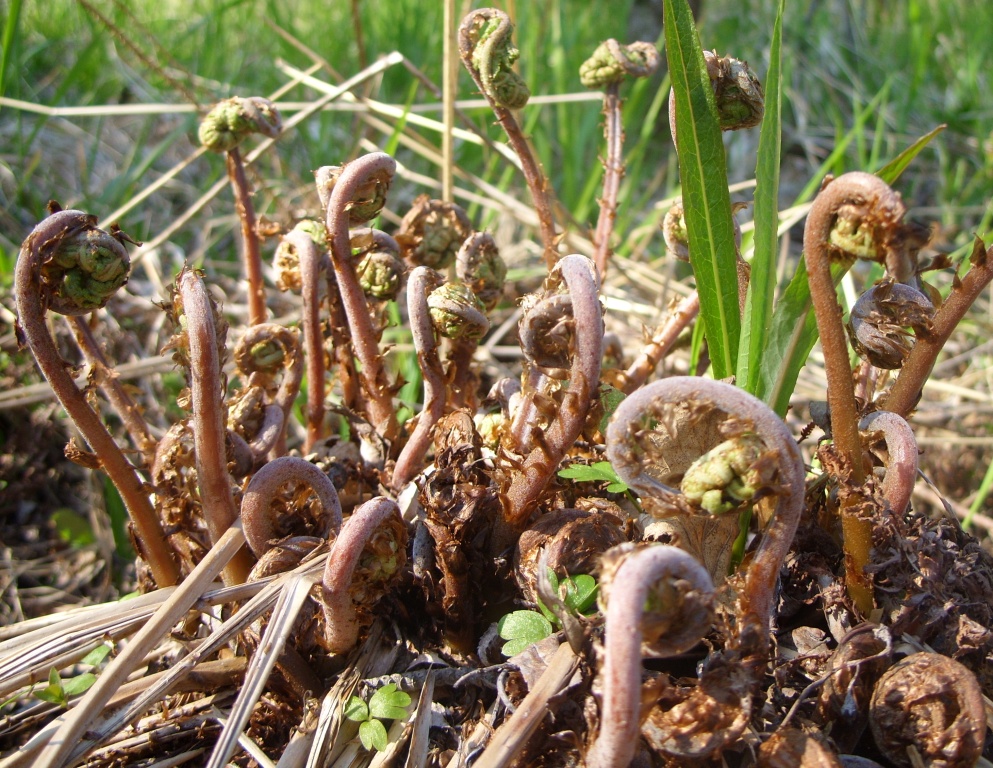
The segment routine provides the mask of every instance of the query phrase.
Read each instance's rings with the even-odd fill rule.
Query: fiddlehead
[[[241,505],[241,514],[245,537],[256,557],[260,558],[271,549],[279,523],[274,517],[272,507],[280,491],[288,486],[304,486],[308,493],[316,494],[319,504],[316,523],[310,534],[325,539],[338,534],[342,524],[342,510],[337,492],[328,476],[312,463],[297,457],[280,457],[269,462],[256,472],[245,489]],[[290,508],[298,511],[299,505],[295,502]]]
[[[234,194],[242,229],[243,255],[248,288],[249,322],[253,324],[264,322],[267,313],[255,213],[239,147],[240,143],[252,133],[260,133],[270,138],[277,138],[282,128],[281,116],[271,101],[258,97],[244,98],[234,97],[218,103],[200,125],[199,137],[202,144],[212,151],[225,153],[228,173]]]
[[[290,282],[298,282],[303,301],[302,320],[307,376],[307,408],[306,412],[307,430],[303,451],[309,452],[324,435],[326,353],[320,315],[320,274],[327,264],[326,247],[326,232],[323,223],[305,220],[298,223],[291,232],[285,235],[277,252],[277,261],[282,259],[285,264],[286,280]],[[291,281],[291,274],[297,275],[296,281]]]
[[[359,158],[340,169],[322,168],[317,173],[318,190],[327,201],[327,226],[331,247],[331,259],[340,297],[352,336],[352,343],[361,367],[360,377],[368,402],[369,418],[381,436],[392,438],[397,430],[396,414],[393,405],[393,387],[389,384],[378,345],[378,335],[367,307],[367,303],[352,265],[349,226],[367,222],[381,210],[395,170],[395,160],[383,153],[373,153]]]
[[[512,111],[523,107],[530,95],[526,86],[511,68],[518,55],[517,50],[509,45],[512,26],[508,16],[500,10],[489,8],[475,10],[465,17],[458,30],[458,43],[460,58],[478,87],[490,103],[514,150],[519,158],[539,221],[546,265],[550,269],[558,259],[556,231],[548,191],[549,184],[531,150]]]
[[[362,627],[368,623],[372,606],[384,595],[389,584],[401,571],[406,561],[407,531],[396,504],[385,497],[376,497],[357,508],[345,523],[329,554],[321,585],[322,605],[327,624],[325,643],[332,653],[345,653],[355,645]]]
[[[414,344],[424,383],[424,406],[417,420],[416,426],[395,465],[391,484],[394,489],[400,489],[410,481],[418,471],[429,444],[434,426],[444,413],[445,401],[445,385],[434,328],[428,303],[428,294],[443,282],[441,276],[429,267],[415,267],[408,280],[407,293],[408,312]]]
[[[877,177],[867,173],[853,172],[839,176],[822,189],[809,212],[804,234],[804,252],[812,300],[825,361],[832,436],[843,465],[850,474],[848,484],[853,489],[861,488],[865,479],[862,458],[862,445],[858,430],[858,412],[844,326],[831,272],[831,258],[850,260],[858,256],[886,263],[889,274],[898,280],[906,279],[916,271],[908,263],[907,229],[900,225],[905,209],[898,195]],[[872,522],[857,512],[858,500],[854,495],[842,502],[841,516],[845,548],[848,589],[861,611],[868,613],[872,607],[872,584],[863,573],[872,544]]]
[[[185,336],[189,363],[194,441],[197,475],[203,513],[212,540],[215,544],[238,517],[227,467],[225,443],[226,428],[223,407],[223,390],[213,306],[201,277],[194,270],[186,270],[179,276],[177,300],[181,302],[185,323]],[[232,584],[244,582],[250,569],[250,558],[243,548],[225,568],[225,581]]]
[[[630,544],[622,544],[604,555],[601,601],[606,603],[606,627],[601,671],[603,691],[599,733],[586,758],[586,764],[592,768],[611,768],[629,765],[637,750],[641,717],[642,645],[650,647],[652,657],[661,658],[681,653],[695,646],[712,627],[714,586],[708,573],[691,555],[673,546],[653,545],[637,548]]]
[[[605,137],[607,148],[604,170],[603,193],[600,202],[600,213],[593,237],[594,247],[594,261],[602,280],[611,251],[610,242],[615,218],[620,181],[624,174],[622,154],[624,136],[622,126],[619,87],[625,76],[648,77],[654,74],[660,63],[659,51],[651,43],[643,42],[622,45],[614,39],[608,39],[595,50],[593,56],[580,67],[580,80],[586,88],[604,88]]]
[[[604,327],[598,293],[599,285],[593,263],[584,256],[570,255],[560,260],[549,279],[552,285],[560,281],[565,284],[572,310],[573,326],[572,356],[567,385],[562,394],[562,403],[545,433],[540,449],[531,451],[507,488],[504,510],[505,522],[513,529],[519,530],[524,527],[545,487],[568,449],[575,441],[582,430],[599,382]]]
[[[200,125],[198,135],[202,145],[213,152],[227,152],[237,147],[251,134],[258,133],[270,138],[278,137],[282,129],[281,115],[272,102],[260,97],[233,97],[220,102],[209,112]]]
[[[440,200],[431,199],[425,194],[415,199],[412,207],[402,219],[396,238],[405,259],[412,267],[423,266],[445,271],[454,260],[461,246],[473,231],[471,222],[463,209],[456,204]]]
[[[526,104],[531,95],[528,86],[512,68],[519,57],[519,50],[512,45],[513,25],[506,14],[496,9],[479,9],[466,17],[460,29],[460,52],[467,67],[483,93],[492,103],[507,109],[522,109]]]
[[[15,285],[20,335],[30,347],[43,374],[71,418],[99,459],[102,467],[118,489],[134,526],[142,555],[150,565],[157,585],[162,587],[176,584],[180,574],[167,545],[162,525],[134,468],[127,460],[69,375],[47,328],[44,315],[48,309],[71,316],[83,314],[103,306],[128,279],[130,261],[124,245],[128,238],[116,230],[109,233],[96,228],[96,218],[78,210],[54,211],[36,226],[23,243],[15,269]]]

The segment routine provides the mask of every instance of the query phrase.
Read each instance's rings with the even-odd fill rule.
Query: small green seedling
[[[622,481],[608,461],[600,461],[589,465],[581,464],[574,464],[562,469],[557,473],[559,477],[584,482],[607,482],[606,491],[612,493],[630,493],[629,486]]]
[[[560,620],[539,600],[538,607],[541,611],[521,610],[512,612],[502,617],[498,623],[498,630],[500,637],[507,641],[500,651],[507,657],[514,656],[533,644],[551,635]],[[550,568],[547,576],[554,591],[559,594],[567,607],[576,614],[588,615],[595,603],[599,586],[592,576],[584,574],[559,580]]]
[[[621,479],[608,461],[599,461],[588,465],[582,464],[572,464],[562,469],[557,473],[559,477],[582,482],[607,482],[605,490],[610,493],[625,493],[637,510],[642,511],[637,497],[626,483]]]
[[[54,667],[50,670],[48,684],[45,688],[31,692],[34,697],[43,701],[63,707],[67,707],[71,697],[79,695],[85,692],[95,683],[97,678],[94,673],[88,672],[80,674],[65,680],[61,678],[59,671]],[[81,660],[80,664],[96,667],[100,665],[111,651],[111,646],[105,643],[94,649]]]
[[[406,708],[411,704],[411,698],[407,693],[398,690],[395,684],[390,683],[376,690],[367,704],[363,699],[357,696],[351,696],[343,712],[348,719],[359,723],[359,739],[366,750],[384,751],[388,744],[387,731],[382,721],[403,718],[408,714]]]

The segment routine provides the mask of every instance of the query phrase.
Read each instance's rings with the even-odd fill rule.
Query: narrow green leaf
[[[762,399],[779,415],[785,416],[800,371],[804,365],[818,337],[816,322],[812,309],[805,262],[801,259],[796,272],[775,307],[767,345],[760,371],[758,390],[754,394]],[[913,159],[943,128],[939,127],[918,140],[879,171],[877,175],[891,185]],[[830,268],[836,286],[848,269],[842,265],[835,264]]]
[[[689,242],[690,259],[697,284],[715,378],[727,378],[735,373],[740,331],[735,243],[723,143],[712,88],[707,74],[701,45],[687,0],[668,0],[663,4],[666,52],[676,103],[676,128],[684,213]]]
[[[894,183],[913,160],[933,139],[947,128],[947,124],[941,124],[934,129],[917,140],[906,149],[877,171],[876,175],[888,184]]]
[[[770,64],[765,83],[765,110],[760,132],[756,169],[756,187],[754,195],[754,252],[738,353],[736,379],[738,386],[753,394],[758,390],[761,364],[772,319],[776,282],[776,264],[778,236],[778,206],[781,148],[781,74],[782,20],[786,0],[780,0],[770,47]]]
[[[102,663],[104,659],[108,656],[112,649],[111,645],[107,643],[103,643],[91,651],[79,661],[81,664],[93,666],[97,666]]]
[[[365,749],[369,751],[384,751],[388,745],[388,736],[385,727],[381,721],[373,719],[361,723],[359,730],[359,735],[360,741]]]

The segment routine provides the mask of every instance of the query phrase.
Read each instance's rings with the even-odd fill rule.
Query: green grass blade
[[[21,0],[11,0],[8,7],[7,16],[0,45],[0,96],[4,95],[7,72],[18,26],[21,7]]]
[[[877,171],[876,175],[888,184],[894,183],[917,155],[939,134],[947,128],[947,124],[941,124],[917,140],[906,149]]]
[[[740,320],[738,307],[736,257],[724,149],[714,99],[692,13],[686,0],[668,0],[664,5],[664,24],[666,52],[677,108],[676,130],[685,222],[689,241],[690,258],[699,294],[715,378],[725,378],[734,374],[739,342]]]
[[[767,346],[759,373],[759,386],[755,394],[766,402],[778,415],[785,416],[800,371],[805,364],[818,335],[815,317],[812,311],[805,263],[801,259],[797,270],[775,308]],[[913,159],[944,127],[940,126],[914,143],[876,173],[889,184],[893,184]],[[832,265],[832,276],[836,285],[848,269],[839,265]]]
[[[761,126],[756,168],[756,187],[754,195],[754,252],[738,353],[736,379],[737,385],[754,394],[759,388],[759,372],[772,319],[776,284],[776,264],[778,236],[778,201],[780,176],[782,99],[781,80],[782,20],[786,0],[780,0],[770,47],[770,64],[765,83],[765,112]]]

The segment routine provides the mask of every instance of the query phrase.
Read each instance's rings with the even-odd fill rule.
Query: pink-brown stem
[[[695,290],[673,309],[672,313],[653,335],[651,339],[624,374],[622,391],[629,394],[641,387],[663,359],[672,349],[681,333],[699,315],[700,303],[698,294]]]
[[[121,384],[117,374],[111,367],[87,320],[83,317],[73,316],[69,320],[79,346],[95,374],[97,382],[120,419],[134,444],[149,466],[154,458],[157,442],[152,436],[138,406]]]
[[[438,351],[438,344],[427,304],[427,294],[443,282],[440,274],[427,267],[417,267],[410,274],[407,284],[407,299],[409,320],[418,362],[424,382],[424,403],[413,432],[397,459],[391,485],[396,491],[411,481],[423,465],[435,425],[444,414],[446,397],[445,379]]]
[[[904,514],[910,501],[918,473],[918,447],[913,431],[904,418],[894,413],[885,411],[878,411],[865,416],[860,423],[860,430],[864,432],[882,432],[888,456],[882,488],[883,495],[891,511],[900,517]]]
[[[557,263],[555,269],[565,282],[571,299],[574,324],[573,358],[569,378],[559,409],[544,435],[543,446],[528,455],[521,469],[507,490],[504,517],[507,524],[513,529],[523,529],[539,498],[565,454],[579,436],[594,398],[599,381],[604,328],[598,292],[599,287],[595,266],[587,257],[568,254]]]
[[[76,387],[49,333],[45,320],[47,308],[69,316],[90,311],[94,308],[76,309],[66,300],[54,295],[41,271],[63,241],[81,234],[97,232],[95,218],[81,211],[67,210],[52,214],[37,225],[22,245],[15,269],[15,285],[19,327],[41,370],[77,428],[100,460],[101,465],[119,492],[134,526],[142,556],[148,562],[157,585],[163,587],[175,585],[179,579],[179,571],[169,549],[163,528],[138,473],[125,457],[83,395]],[[119,256],[126,263],[128,259],[126,250],[118,242]]]
[[[340,297],[352,336],[351,341],[361,368],[360,379],[367,398],[368,416],[380,435],[390,440],[397,432],[396,412],[393,405],[393,388],[389,383],[378,346],[379,337],[352,264],[349,231],[349,211],[358,193],[373,183],[388,187],[395,172],[395,160],[384,153],[371,153],[355,160],[344,167],[331,192],[327,208],[327,226],[331,247],[331,259]]]
[[[201,505],[211,540],[215,544],[238,517],[227,467],[225,440],[226,431],[221,374],[212,306],[202,279],[193,270],[186,270],[179,276],[178,285],[187,326],[190,366],[190,384],[193,416],[192,421],[197,474]],[[228,585],[244,583],[251,568],[251,557],[242,549],[224,569],[224,579]]]
[[[241,517],[246,539],[255,556],[260,558],[271,549],[275,528],[270,509],[273,501],[280,490],[289,485],[307,485],[317,496],[327,520],[323,529],[312,534],[326,539],[340,530],[342,525],[342,511],[338,495],[329,477],[315,465],[301,458],[286,456],[272,460],[265,465],[253,476],[245,490],[241,506]]]
[[[399,519],[399,509],[395,502],[385,497],[376,497],[357,508],[345,523],[328,556],[322,582],[322,604],[327,623],[327,644],[332,653],[345,653],[353,647],[358,638],[360,629],[356,607],[350,592],[354,574],[365,546],[377,530],[391,517]]]
[[[684,403],[710,407],[750,423],[750,429],[779,460],[776,510],[747,571],[744,592],[741,598],[742,624],[757,628],[765,645],[769,643],[769,631],[775,608],[775,592],[780,569],[794,537],[803,507],[805,468],[798,446],[783,421],[764,403],[743,390],[722,382],[696,377],[673,377],[651,383],[633,393],[620,404],[612,417],[606,436],[608,458],[621,479],[641,495],[651,497],[671,495],[677,492],[644,472],[639,441],[634,438],[649,428],[650,420],[661,417],[666,406]]]
[[[307,377],[307,431],[303,450],[306,454],[313,450],[314,445],[325,436],[324,420],[325,376],[326,369],[324,339],[321,326],[319,290],[321,270],[327,266],[327,259],[309,234],[294,228],[282,238],[298,253],[302,290],[302,321]]]
[[[638,550],[627,556],[613,575],[613,584],[607,604],[602,675],[603,696],[600,711],[600,728],[596,740],[586,757],[587,768],[626,768],[634,757],[639,741],[642,702],[641,697],[643,622],[651,591],[662,581],[662,601],[670,609],[682,608],[671,594],[678,589],[683,603],[691,592],[696,609],[679,611],[680,621],[673,621],[669,633],[654,641],[654,657],[662,658],[682,653],[696,645],[711,628],[710,602],[714,591],[712,580],[706,569],[689,554],[673,546],[657,545]]]
[[[934,315],[932,333],[918,337],[893,386],[881,401],[881,408],[907,418],[917,405],[925,382],[930,375],[937,357],[955,328],[978,297],[993,280],[993,247],[987,250],[978,239],[971,260],[972,265],[963,279],[955,281],[952,291]]]
[[[248,286],[249,324],[265,322],[267,314],[263,276],[258,234],[256,228],[256,218],[250,190],[244,171],[244,167],[239,148],[235,147],[226,152],[226,164],[241,224],[243,247],[243,258]]]

